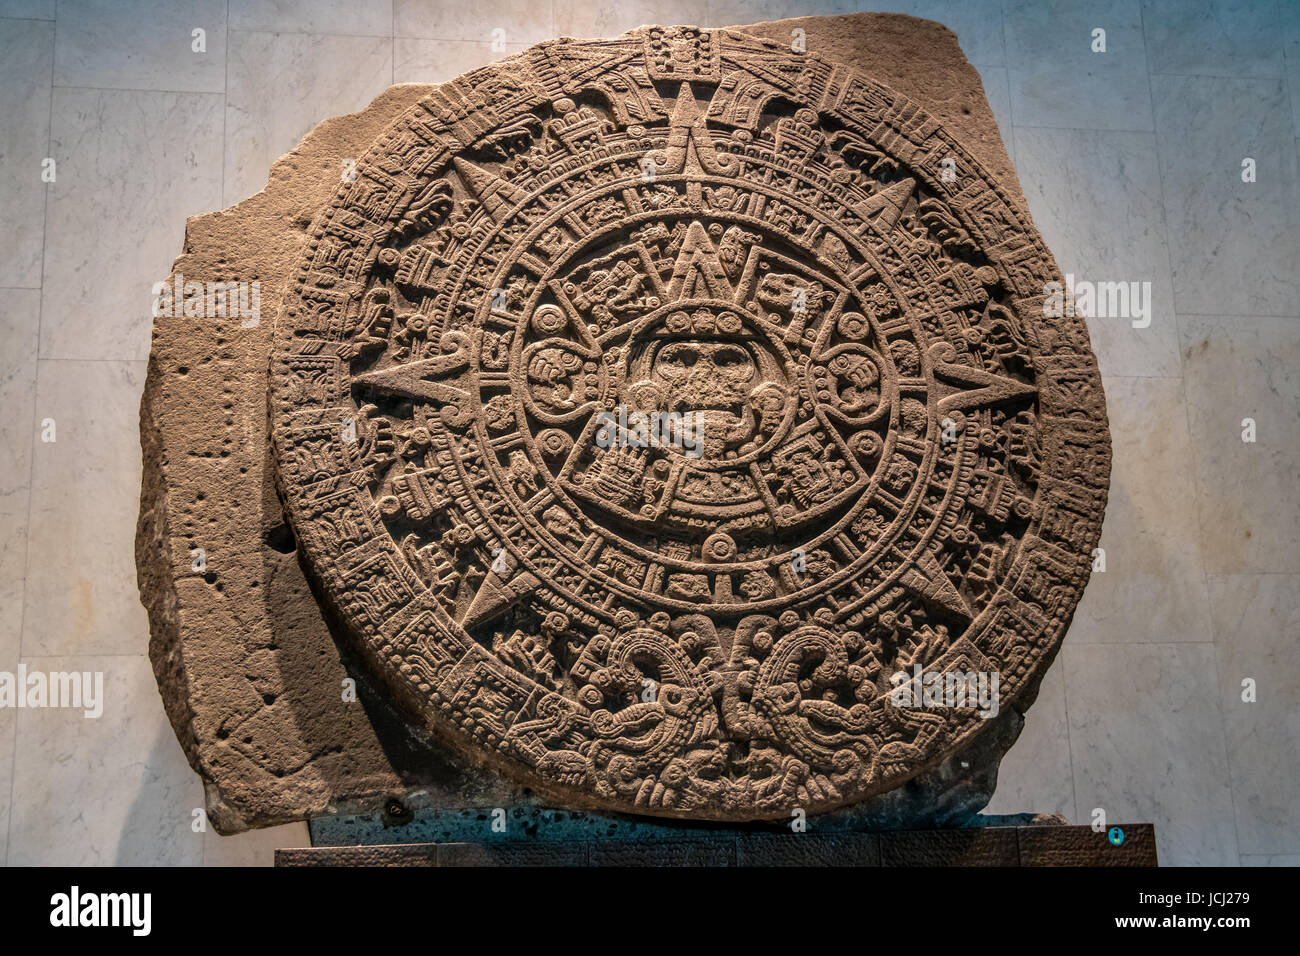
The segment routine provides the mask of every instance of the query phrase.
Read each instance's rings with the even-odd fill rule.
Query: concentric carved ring
[[[991,709],[918,693],[910,704],[895,693],[904,679],[989,676],[1001,708],[1034,685],[1055,652],[1086,581],[1105,503],[1110,453],[1099,377],[1081,318],[1043,318],[1043,288],[1056,269],[1023,211],[933,119],[886,87],[818,57],[728,31],[651,28],[611,42],[551,41],[438,88],[376,142],[318,222],[281,315],[271,407],[278,484],[308,566],[342,623],[412,718],[561,801],[644,813],[738,820],[828,809],[890,789],[964,747]]]

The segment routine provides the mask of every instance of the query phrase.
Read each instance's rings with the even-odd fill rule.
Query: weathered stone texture
[[[195,281],[260,281],[264,321],[158,318],[142,415],[145,476],[137,557],[163,699],[222,831],[374,806],[394,794],[407,806],[510,805],[524,787],[567,805],[673,816],[744,820],[862,803],[897,821],[957,822],[981,808],[1081,593],[1104,504],[1110,454],[1099,379],[1081,319],[1044,320],[1041,290],[1057,271],[1032,226],[976,75],[945,28],[900,16],[861,15],[761,23],[736,33],[658,27],[601,44],[557,41],[440,87],[395,86],[362,113],[325,122],[274,167],[267,190],[228,211],[191,220],[176,271]],[[890,708],[889,675],[913,668],[1000,673],[1003,714]],[[699,426],[695,454],[597,441],[599,413],[670,411]],[[809,55],[788,49],[793,28],[806,30]],[[355,182],[339,183],[341,159],[357,158]],[[360,703],[341,700],[347,675],[359,682]],[[275,473],[297,534],[285,526]]]

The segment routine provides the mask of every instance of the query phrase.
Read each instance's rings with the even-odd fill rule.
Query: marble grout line
[[[21,661],[66,659],[81,658],[85,659],[104,658],[122,658],[131,659],[148,658],[148,650],[143,650],[136,652],[95,652],[87,653],[75,652],[59,654],[24,654],[19,657]]]
[[[1001,43],[1003,67],[1009,72],[1010,68],[1010,63],[1007,56],[1007,44],[1006,40],[1007,26],[1007,18],[1005,12],[1005,0],[1001,0],[997,6],[1000,26],[999,35]],[[1010,92],[1008,88],[1008,96],[1010,99]]]
[[[490,45],[493,41],[490,35],[483,39],[467,39],[463,37],[451,37],[421,36],[406,34],[401,34],[393,37],[394,40],[418,40],[454,44]],[[539,43],[548,42],[559,38],[556,36],[551,36],[531,41],[509,40],[505,41],[507,47],[518,47],[522,49],[526,49]],[[300,34],[314,36],[341,36],[341,34]],[[377,39],[381,37],[361,37],[364,38]],[[257,32],[255,31],[239,31],[243,32]]]
[[[22,602],[19,615],[18,652],[20,662],[27,621],[27,586],[30,570],[30,544],[32,529],[32,503],[36,455],[35,440],[36,426],[40,412],[39,402],[40,344],[43,319],[43,293],[48,236],[49,184],[44,184],[42,219],[42,247],[38,302],[37,307],[36,360],[33,377],[33,413],[28,435],[29,473],[27,489],[27,513],[23,545],[23,578],[21,586]],[[19,732],[15,716],[14,723],[14,738],[10,756],[10,791],[5,826],[6,830],[4,866],[8,865],[12,844],[12,822],[14,817]],[[53,132],[53,107],[57,41],[57,0],[55,0],[55,16],[50,48],[50,92],[47,104],[47,137],[45,154],[48,158],[52,154]]]
[[[1183,312],[1184,317],[1194,317],[1199,316],[1206,317],[1252,319],[1277,319],[1300,320],[1300,316],[1287,313],[1270,313],[1262,312],[1238,313],[1226,311],[1222,312]],[[1171,312],[1174,309],[1171,304]]]
[[[1140,375],[1130,374],[1126,375],[1114,374],[1109,374],[1102,372],[1103,387],[1108,382],[1133,381],[1181,381],[1183,376],[1161,375]]]
[[[1138,648],[1159,647],[1184,647],[1213,645],[1216,641],[1212,638],[1207,640],[1192,640],[1182,641],[1174,640],[1152,641],[1073,641],[1068,646],[1074,648],[1109,647]]]
[[[1254,318],[1277,319],[1288,319],[1300,321],[1300,315],[1282,314],[1271,314],[1255,313],[1245,314],[1218,312],[1191,312],[1185,311],[1180,314],[1185,318]]]
[[[1227,774],[1226,786],[1228,790],[1230,811],[1232,816],[1234,844],[1239,858],[1241,851],[1241,835],[1235,805],[1237,797],[1236,782],[1238,775],[1234,773],[1233,748],[1229,746],[1227,720],[1223,705],[1223,695],[1222,650],[1215,625],[1214,602],[1208,587],[1208,574],[1206,588],[1206,600],[1209,611],[1211,632],[1215,638],[1212,647],[1215,675],[1214,699],[1219,711],[1224,740],[1224,764]]]
[[[1207,576],[1212,577],[1245,577],[1264,576],[1295,577],[1300,576],[1300,568],[1291,570],[1249,571],[1251,570],[1218,572],[1207,572]],[[1217,643],[1218,639],[1216,636],[1215,640]]]
[[[45,257],[49,240],[49,183],[44,183],[40,228],[40,293],[36,302],[36,364],[31,377],[31,426],[27,431],[27,527],[22,530],[22,606],[18,613],[18,659],[22,662],[22,640],[27,630],[27,579],[30,575],[31,547],[31,494],[36,474],[36,424],[40,415],[40,340],[45,310]],[[55,54],[59,45],[59,0],[55,0],[55,23],[49,39],[49,98],[45,112],[45,156],[51,155],[55,141]],[[5,819],[4,865],[9,866],[9,852],[13,845],[13,813],[18,774],[18,717],[13,721],[13,746],[9,754],[9,811]]]
[[[466,39],[462,37],[453,38],[449,37],[419,36],[401,34],[393,37],[393,39],[434,41],[435,42],[459,44],[489,45],[493,42],[490,36],[485,39]],[[530,42],[526,41],[510,40],[505,42],[507,47],[519,47],[525,49],[542,42],[558,38],[550,37],[545,39]],[[307,34],[318,36],[334,36],[339,34]]]
[[[1146,134],[1154,136],[1155,132],[1154,128],[1144,129],[1059,126],[1050,126],[1038,124],[1016,124],[1016,128],[1027,130],[1048,130],[1090,133],[1115,133]]]
[[[108,87],[102,86],[53,84],[53,89],[58,90],[90,91],[112,93],[141,93],[175,95],[210,96],[218,96],[225,97],[225,91],[203,90],[178,90],[123,87]]]
[[[228,40],[231,35],[268,36],[300,36],[326,38],[334,37],[348,39],[366,40],[423,39],[442,39],[437,38],[397,37],[391,34],[361,34],[305,31],[275,30],[232,29],[227,26],[227,33]],[[445,40],[441,42],[490,42],[490,39],[483,41]]]
[[[1160,71],[1148,71],[1148,76],[1165,76],[1195,78],[1237,80],[1256,80],[1260,81],[1273,80],[1287,80],[1285,74],[1279,75],[1265,74],[1261,75],[1229,74]]]
[[[1300,137],[1300,129],[1296,125],[1295,118],[1296,114],[1294,106],[1294,92],[1292,88],[1293,75],[1300,75],[1286,69],[1285,65],[1288,59],[1286,55],[1287,46],[1284,38],[1282,43],[1283,61],[1284,65],[1282,80],[1288,107],[1287,114],[1291,119],[1293,133]],[[1281,0],[1277,0],[1277,8],[1279,23],[1281,22]]]

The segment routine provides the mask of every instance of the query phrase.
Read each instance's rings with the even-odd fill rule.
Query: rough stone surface
[[[980,829],[914,831],[889,834],[880,842],[881,866],[1014,866],[1018,864],[1017,830],[1010,828],[984,828]],[[1054,830],[1067,828],[1044,828]]]
[[[424,98],[369,150],[316,225],[278,323],[269,399],[277,482],[314,581],[353,639],[415,720],[564,803],[671,816],[741,820],[825,811],[889,790],[967,745],[990,714],[961,702],[900,704],[890,693],[899,674],[947,677],[995,675],[1002,702],[1011,702],[1053,656],[1087,576],[1110,471],[1100,383],[1081,317],[1044,318],[1044,286],[1058,277],[1040,238],[972,155],[917,104],[840,64],[735,31],[652,27],[613,41],[557,41],[473,73]]]
[[[811,866],[826,867],[849,866],[880,866],[879,836],[873,833],[851,833],[827,835],[806,833],[797,836],[781,834],[741,834],[736,837],[736,857],[738,866]]]
[[[272,489],[262,421],[272,328],[159,319],[142,415],[146,472],[137,556],[163,698],[223,830],[370,805],[399,792],[414,806],[501,805],[525,795],[468,763],[480,761],[569,805],[731,820],[822,810],[865,798],[897,819],[958,820],[981,807],[1080,592],[1103,508],[1109,456],[1099,381],[1080,320],[1043,322],[1039,292],[1056,270],[1032,229],[976,77],[946,29],[911,18],[861,15],[753,25],[747,32],[787,39],[796,25],[836,64],[736,34],[666,30],[592,44],[558,41],[439,88],[395,87],[362,114],[324,123],[274,169],[268,190],[230,211],[192,220],[177,271],[194,280],[259,279],[268,302],[289,290],[272,361],[273,416],[282,486],[334,634],[312,597]],[[987,722],[967,712],[888,709],[888,675],[909,666],[1001,672],[1003,715]],[[593,441],[593,413],[622,406],[683,412],[703,425],[701,459],[655,448],[631,457]],[[392,710],[388,696],[453,747],[446,753]],[[349,672],[361,683],[362,705],[343,705],[338,689]],[[357,181],[338,186],[339,157],[360,157]],[[208,569],[192,573],[190,551],[202,546]]]
[[[519,789],[476,771],[410,729],[334,639],[303,574],[268,471],[266,432],[266,372],[275,307],[306,241],[308,227],[339,181],[341,158],[357,156],[430,88],[399,85],[381,96],[362,113],[326,120],[273,167],[267,189],[227,211],[191,218],[171,282],[258,281],[265,321],[245,328],[240,319],[157,317],[141,416],[144,475],[137,545],[138,577],[151,625],[150,653],[167,713],[189,760],[206,783],[208,812],[219,832],[227,832],[297,820],[324,813],[377,810],[406,791],[422,791],[413,802],[425,806],[508,805],[520,798]],[[349,676],[358,682],[358,703],[344,705],[342,683]],[[194,571],[193,549],[203,549],[207,569]]]

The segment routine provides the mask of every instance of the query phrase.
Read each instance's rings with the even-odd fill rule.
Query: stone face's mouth
[[[708,402],[700,403],[679,399],[671,402],[668,411],[678,413],[684,416],[701,415],[708,413],[723,413],[738,419],[744,415],[745,402]],[[711,418],[715,416],[707,416]]]
[[[743,444],[751,439],[755,431],[754,415],[748,405],[743,403],[710,404],[706,406],[678,409],[683,417],[683,432],[703,458],[717,458],[727,450]]]

